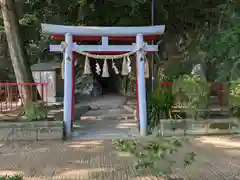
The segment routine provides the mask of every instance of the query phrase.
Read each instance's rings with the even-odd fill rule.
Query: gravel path
[[[139,179],[143,180],[149,178],[137,178],[130,165],[135,161],[128,154],[116,152],[110,140],[84,141],[73,141],[69,142],[55,141],[43,141],[35,142],[31,141],[19,142],[8,141],[0,142],[0,175],[11,174],[24,174],[25,179],[32,180],[58,180],[62,179],[71,180],[134,180]],[[191,140],[191,144],[184,148],[177,158],[182,158],[181,154],[186,151],[193,151],[197,152],[197,161],[191,166],[184,170],[180,168],[174,170],[176,174],[184,176],[186,180],[237,180],[237,178],[240,174],[240,137],[204,137],[193,139]]]

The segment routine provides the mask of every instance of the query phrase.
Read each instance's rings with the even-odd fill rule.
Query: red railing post
[[[38,86],[42,87],[41,89],[42,93],[41,98],[44,102],[45,100],[44,96],[46,93],[46,102],[47,104],[48,83],[46,82],[36,82],[38,83],[26,82],[21,83],[13,82],[0,82],[0,112],[4,112],[14,110],[19,107],[23,105],[23,101],[25,101],[25,103],[28,103],[34,99],[32,98],[38,98]],[[33,90],[34,89],[33,86],[37,87],[36,88],[36,97],[34,97]],[[25,88],[25,92],[27,94],[23,96],[23,88]],[[44,90],[44,85],[46,88],[46,90]],[[27,99],[22,99],[22,98],[26,98]],[[14,102],[15,106],[13,104]]]

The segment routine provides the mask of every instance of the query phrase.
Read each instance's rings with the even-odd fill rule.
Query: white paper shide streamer
[[[100,66],[98,62],[96,62],[96,72],[99,76],[101,74],[101,70]]]
[[[104,61],[102,73],[102,77],[106,77],[104,78],[109,77],[108,66],[106,58]]]
[[[149,70],[149,65],[148,60],[145,55],[144,64],[144,75],[146,79],[149,78],[150,75]]]
[[[64,60],[62,60],[61,65],[61,78],[64,79]]]
[[[84,74],[88,75],[92,74],[90,65],[88,56],[86,56],[85,61],[84,70]]]
[[[115,63],[113,59],[112,60],[112,67],[116,74],[119,74],[119,70],[117,68]]]
[[[122,69],[121,73],[124,77],[124,75],[128,75],[129,70],[128,67],[126,57],[123,58]]]
[[[128,55],[127,59],[128,73],[130,73],[132,69],[131,64],[131,60],[129,56]]]

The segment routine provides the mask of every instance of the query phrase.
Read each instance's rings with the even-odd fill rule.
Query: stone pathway
[[[74,125],[73,138],[76,140],[86,140],[107,139],[135,137],[139,135],[137,122],[132,114],[123,109],[101,109],[99,110],[92,110],[88,112],[81,116],[79,120],[74,121]]]
[[[55,141],[27,142],[0,142],[0,175],[11,174],[23,174],[26,180],[78,180],[140,180],[151,179],[146,177],[137,177],[131,166],[134,160],[129,154],[116,152],[115,149],[110,140],[98,140],[96,141],[73,141],[69,142]],[[190,151],[188,150],[197,152],[197,161],[186,169],[180,168],[180,166],[174,170],[176,174],[184,176],[186,180],[236,180],[240,173],[240,137],[202,137],[200,138],[192,139],[190,144],[179,153],[176,158],[181,160],[183,152]]]
[[[121,95],[116,95],[112,94],[114,95],[105,95],[97,97],[93,97],[90,99],[82,100],[75,105],[75,108],[83,107],[84,106],[88,106],[93,109],[117,109],[122,107],[122,105],[124,105],[126,101],[126,97],[125,97]]]

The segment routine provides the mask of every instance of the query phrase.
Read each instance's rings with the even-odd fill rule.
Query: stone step
[[[136,100],[132,101],[127,101],[126,104],[129,105],[137,105],[137,104]]]
[[[123,115],[121,116],[81,116],[79,120],[84,120],[84,121],[88,120],[92,121],[97,120],[123,120],[127,121],[135,119],[135,116],[133,115]]]
[[[207,115],[209,117],[207,118],[214,119],[214,118],[223,119],[229,118],[232,116],[229,114],[213,114],[211,113]]]
[[[137,109],[136,106],[133,106],[123,105],[122,108],[129,112],[134,113],[135,113],[136,109]]]
[[[220,113],[222,114],[229,113],[229,109],[227,107],[213,106],[211,107],[210,107],[202,109],[198,109],[197,111],[201,112],[216,113]],[[181,108],[175,108],[174,107],[173,112],[183,112],[187,110],[188,109],[183,107]]]
[[[109,119],[116,120],[125,120],[134,119],[134,114],[123,109],[108,109],[104,110],[91,110],[79,117],[80,119],[78,120],[105,120]]]

